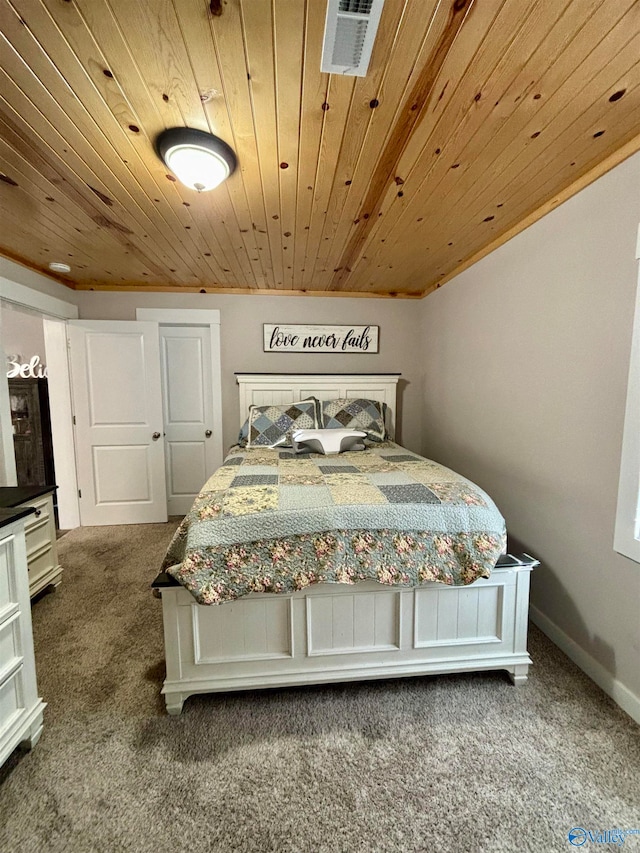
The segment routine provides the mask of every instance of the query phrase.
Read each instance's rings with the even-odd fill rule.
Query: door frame
[[[47,366],[52,368],[48,381],[50,400],[50,410],[58,502],[59,523],[61,528],[68,529],[79,526],[79,514],[72,417],[70,404],[70,379],[66,339],[66,320],[77,319],[79,315],[78,307],[71,303],[0,276],[1,296],[3,300],[21,307],[31,309],[42,316],[44,330]],[[0,453],[0,473],[7,485],[16,485],[15,458],[13,450],[13,437],[6,370],[0,370],[0,441],[2,453]],[[51,333],[47,335],[47,325]]]
[[[136,308],[136,320],[153,321],[161,325],[171,326],[182,325],[204,327],[209,326],[211,349],[211,370],[213,417],[213,436],[216,467],[221,466],[223,458],[221,368],[220,310],[216,309],[194,309]]]
[[[53,404],[51,409],[52,431],[58,438],[58,450],[54,443],[54,460],[58,490],[60,525],[67,530],[80,525],[75,454],[75,438],[73,434],[72,409],[67,407],[71,398],[70,374],[66,336],[66,320],[79,318],[78,306],[0,276],[3,300],[37,311],[46,319],[57,321],[57,332],[46,338],[47,361],[55,360],[56,368],[49,378],[49,391],[59,402]],[[183,324],[209,327],[211,336],[214,436],[218,457],[221,464],[223,455],[220,329],[220,311],[216,309],[186,309],[136,308],[136,320],[152,320],[165,325]],[[9,466],[3,477],[7,485],[16,485],[15,458],[13,454],[13,439],[6,372],[2,369],[0,379],[0,475],[5,465]],[[13,459],[13,477],[9,470]]]

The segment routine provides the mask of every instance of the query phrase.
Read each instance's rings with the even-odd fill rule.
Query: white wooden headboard
[[[311,396],[321,400],[344,398],[363,398],[383,402],[387,405],[390,418],[387,428],[390,435],[394,434],[397,386],[401,374],[267,374],[257,373],[251,374],[237,373],[236,377],[239,387],[240,417],[240,427],[245,422],[250,405],[282,404],[289,402],[297,402]]]

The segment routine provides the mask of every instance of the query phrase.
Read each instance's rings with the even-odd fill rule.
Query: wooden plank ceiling
[[[51,260],[69,263],[73,271],[59,280],[75,288],[153,290],[256,290],[419,295],[427,292],[640,146],[640,2],[625,0],[386,0],[367,77],[344,77],[320,73],[326,0],[0,0],[0,253],[43,271]],[[218,189],[198,195],[174,180],[154,152],[154,140],[164,128],[183,125],[213,132],[231,144],[240,160],[237,172]]]

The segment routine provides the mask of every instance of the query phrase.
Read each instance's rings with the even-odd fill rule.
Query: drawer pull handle
[[[38,518],[42,514],[42,510],[39,509],[35,511],[35,517]]]

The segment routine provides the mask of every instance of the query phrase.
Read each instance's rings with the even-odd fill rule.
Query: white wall
[[[53,312],[57,316],[69,316],[63,303],[75,303],[75,292],[42,274],[32,271],[21,265],[0,256],[0,299],[20,302],[26,291],[30,305],[42,307],[45,297],[54,297],[57,301]],[[15,462],[6,371],[3,370],[0,376],[0,485],[14,485],[17,481],[16,477]],[[12,354],[16,353],[15,343],[4,344],[3,335],[8,333],[0,321],[0,356],[5,352]],[[12,312],[1,302],[0,307],[5,317]],[[48,300],[48,310],[54,300]],[[1,361],[4,365],[4,355]]]
[[[419,449],[421,442],[420,420],[422,412],[422,362],[419,351],[421,303],[414,300],[233,295],[193,294],[155,294],[76,291],[81,319],[135,319],[135,307],[220,309],[221,318],[221,353],[222,369],[223,439],[225,449],[237,439],[239,424],[238,391],[234,372],[400,372],[398,425],[399,437],[408,448]],[[379,354],[352,354],[264,353],[262,349],[262,323],[348,323],[380,326]]]
[[[615,553],[612,548],[637,271],[635,245],[640,213],[640,155],[635,155],[422,302],[424,358],[424,452],[469,476],[490,492],[504,513],[510,534],[543,562],[532,577],[532,601],[549,629],[557,627],[583,664],[593,663],[593,672],[640,706],[640,565]]]
[[[0,297],[4,296],[2,279],[23,285],[37,291],[75,304],[75,291],[61,284],[52,278],[29,269],[0,255]]]
[[[0,305],[0,335],[5,355],[20,355],[20,363],[28,363],[35,354],[39,357],[41,364],[46,364],[46,358],[42,316],[34,312],[19,310],[13,306]]]

